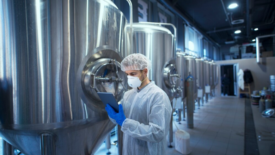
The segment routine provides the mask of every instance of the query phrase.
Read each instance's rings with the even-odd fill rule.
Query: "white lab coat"
[[[238,83],[239,89],[240,87],[243,91],[244,89],[244,78],[243,80],[244,73],[242,69],[239,69],[238,76]]]
[[[166,143],[166,136],[168,133],[172,110],[171,104],[169,99],[166,93],[152,82],[140,90],[133,89],[125,93],[122,102],[124,112],[126,119],[121,126],[121,130],[124,134],[123,135],[123,155],[165,155],[167,146]],[[112,122],[116,123],[114,119],[109,118]]]

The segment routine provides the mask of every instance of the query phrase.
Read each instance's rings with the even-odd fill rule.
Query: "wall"
[[[256,63],[256,59],[240,59],[232,60],[220,61],[216,61],[216,64],[219,65],[233,64],[237,64],[239,65],[239,69],[244,69],[242,70],[248,69],[251,71],[254,81],[254,82],[255,83],[251,84],[251,92],[254,90],[262,90],[263,87],[269,87],[270,85],[270,75],[275,75],[275,57],[268,57],[266,58],[262,58],[262,64],[258,64]],[[219,80],[219,83],[216,88],[216,96],[221,96],[221,80]]]

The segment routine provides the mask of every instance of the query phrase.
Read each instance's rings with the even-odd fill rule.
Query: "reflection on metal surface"
[[[113,92],[118,100],[121,98],[124,89],[122,81],[124,77],[119,69],[119,63],[124,55],[121,50],[126,22],[126,18],[110,0],[65,0],[61,1],[51,0],[1,0],[0,5],[0,84],[0,97],[4,100],[0,106],[0,133],[3,138],[25,154],[32,155],[42,154],[40,147],[42,142],[50,142],[50,140],[40,141],[43,133],[51,134],[55,144],[54,154],[93,154],[109,132],[114,126],[109,120],[107,114],[103,109],[102,103],[88,91],[84,81],[88,79],[88,85],[93,87],[100,91],[108,91]],[[89,83],[89,79],[95,79],[96,83]],[[92,63],[88,61],[92,59],[97,60]],[[92,73],[90,77],[84,75]],[[47,144],[46,151],[50,148]]]
[[[185,76],[186,72],[185,74],[186,70],[185,72],[186,68],[186,58],[185,58],[183,53],[179,52],[177,52],[176,65],[177,71],[180,77],[179,82],[178,80],[178,85],[181,89],[182,91],[181,95],[182,94],[181,96],[182,100],[182,102],[185,97],[185,82],[186,74]]]

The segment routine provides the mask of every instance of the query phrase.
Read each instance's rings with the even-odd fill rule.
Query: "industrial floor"
[[[275,120],[262,118],[257,107],[250,104],[249,100],[230,97],[217,97],[210,100],[198,109],[198,105],[194,114],[194,129],[188,129],[187,126],[186,121],[181,121],[181,124],[176,122],[177,116],[174,116],[174,133],[177,129],[181,129],[190,133],[190,144],[192,151],[189,155],[262,155],[275,155]],[[105,148],[105,144],[102,144],[98,151],[97,150],[96,155],[103,155],[108,152]],[[167,155],[181,155],[173,148],[167,148]],[[113,145],[110,151],[112,155],[117,155],[117,147]],[[115,136],[113,136],[111,141],[117,140]]]

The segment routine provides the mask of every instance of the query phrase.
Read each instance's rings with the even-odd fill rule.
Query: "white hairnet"
[[[150,61],[147,57],[142,54],[136,53],[138,54],[133,54],[129,55],[123,59],[123,61],[121,63],[121,69],[122,71],[133,70],[144,70],[146,68],[149,70],[151,66]]]

